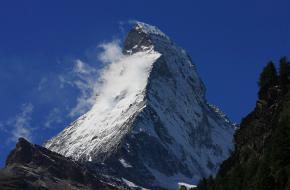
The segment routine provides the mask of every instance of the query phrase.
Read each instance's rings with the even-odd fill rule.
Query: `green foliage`
[[[207,183],[207,179],[203,178],[199,183],[198,185],[198,189],[201,190],[208,190],[209,189]]]
[[[249,135],[246,142],[242,143],[238,150],[224,163],[228,163],[226,169],[220,170],[215,179],[211,178],[203,179],[198,186],[198,190],[290,190],[290,89],[290,64],[285,57],[280,60],[280,76],[277,76],[276,70],[273,63],[270,63],[266,66],[261,74],[259,82],[260,90],[259,95],[265,102],[270,103],[268,97],[271,90],[277,92],[276,100],[271,102],[264,110],[255,110],[249,118],[247,123],[248,127],[241,126],[240,130],[246,127],[247,133],[241,133],[244,135]],[[256,131],[262,132],[260,137],[251,134]],[[263,131],[258,129],[264,128]],[[255,128],[250,130],[250,127]]]
[[[276,175],[276,189],[283,190],[281,189],[285,189],[287,188],[286,186],[289,179],[289,176],[285,168],[283,168],[279,170],[278,171]]]
[[[277,80],[277,72],[273,62],[269,62],[264,68],[260,76],[259,85],[260,87],[269,86],[267,87],[274,86],[276,84]]]
[[[273,62],[269,62],[263,70],[261,74],[260,73],[260,78],[258,83],[260,88],[259,94],[259,98],[262,99],[266,99],[267,97],[267,93],[270,88],[275,86],[276,84],[277,86],[278,79],[277,72]]]
[[[290,83],[290,61],[289,63],[286,57],[284,57],[280,59],[280,68],[279,73],[280,77],[279,81],[280,79],[280,84],[282,91],[284,94],[287,93]]]
[[[290,167],[290,91],[286,96],[284,101],[282,113],[279,115],[278,122],[279,120],[277,127],[273,133],[272,146],[271,160],[273,164],[274,169],[280,169],[286,166]]]
[[[262,190],[273,190],[273,189],[275,186],[275,180],[271,173],[270,164],[266,162],[264,160],[259,164],[259,168],[256,177],[256,188]]]

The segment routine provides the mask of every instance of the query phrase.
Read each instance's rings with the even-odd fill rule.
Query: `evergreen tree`
[[[259,94],[259,98],[264,100],[268,98],[267,93],[270,88],[275,86],[276,85],[277,85],[278,78],[276,69],[273,63],[274,62],[269,62],[263,70],[260,76],[259,82],[258,82],[260,89]]]
[[[260,190],[273,190],[275,185],[275,180],[273,176],[271,175],[271,171],[269,165],[271,165],[263,160],[260,164],[258,170],[256,177],[256,188]]]
[[[203,179],[198,186],[198,190],[290,190],[290,81],[290,64],[285,57],[280,60],[280,73],[283,77],[278,78],[274,64],[271,62],[266,66],[261,74],[259,82],[260,89],[259,94],[260,99],[266,101],[269,106],[265,106],[260,109],[256,109],[247,116],[241,123],[240,127],[237,132],[235,137],[236,145],[236,149],[230,158],[222,164],[221,169],[215,178]],[[280,91],[282,84],[287,93],[281,94]],[[225,170],[225,164],[227,169]]]
[[[283,94],[286,94],[287,93],[290,82],[290,64],[287,59],[287,57],[282,57],[280,60],[280,74],[279,72],[280,76],[280,84]]]
[[[290,181],[290,178],[288,176],[287,172],[285,168],[280,169],[277,173],[277,177],[276,182],[277,189],[287,189],[286,187],[288,180],[289,179]]]

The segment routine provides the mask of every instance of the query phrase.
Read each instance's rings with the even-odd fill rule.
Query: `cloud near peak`
[[[2,130],[7,133],[9,134],[8,141],[8,143],[13,142],[17,142],[18,138],[22,137],[27,139],[31,141],[33,139],[32,135],[32,131],[33,129],[30,124],[32,119],[31,116],[33,112],[34,106],[30,103],[26,103],[21,106],[21,111],[13,117],[12,117],[2,124]]]
[[[97,60],[98,58],[98,63],[96,64],[87,63],[79,59],[75,60],[74,63],[72,75],[74,76],[72,81],[66,81],[62,80],[62,81],[70,84],[78,89],[81,94],[77,97],[76,104],[70,111],[69,116],[74,117],[79,116],[83,114],[89,110],[95,102],[97,96],[99,92],[99,89],[103,82],[102,76],[104,72],[110,64],[117,62],[125,56],[122,53],[122,49],[120,45],[120,40],[115,40],[105,43],[99,44],[98,47],[101,51],[96,55]]]

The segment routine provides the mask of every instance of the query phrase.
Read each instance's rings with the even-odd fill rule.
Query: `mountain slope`
[[[211,178],[202,181],[199,185],[198,189],[203,190],[229,190],[233,189],[240,190],[286,190],[290,189],[290,92],[290,63],[282,59],[280,65],[286,64],[287,68],[280,67],[280,76],[277,76],[274,65],[271,63],[267,65],[261,75],[260,82],[259,100],[257,101],[255,109],[243,119],[235,135],[235,150],[231,156],[222,165],[215,179]]]
[[[188,54],[181,48],[177,46],[162,32],[158,28],[142,23],[137,23],[130,31],[125,41],[122,57],[109,65],[102,75],[103,83],[94,105],[91,110],[79,118],[59,134],[45,144],[48,149],[87,163],[97,171],[118,177],[129,184],[154,189],[162,188],[169,189],[176,189],[178,182],[196,183],[199,179],[216,173],[220,163],[228,157],[230,151],[233,147],[232,140],[234,128],[231,122],[213,106],[209,105],[205,99],[205,88]],[[135,75],[133,80],[128,81],[129,76]]]
[[[75,190],[110,190],[127,189],[126,185],[121,182],[106,179],[105,177],[94,173],[95,172],[89,170],[82,164],[71,160],[48,150],[40,146],[31,144],[21,137],[14,150],[9,155],[7,159],[5,168],[0,170],[0,190],[62,190],[66,189]]]

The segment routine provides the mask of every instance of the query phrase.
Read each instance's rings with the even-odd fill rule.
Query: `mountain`
[[[259,98],[253,111],[242,120],[240,127],[235,134],[235,150],[231,156],[222,164],[216,177],[202,180],[199,185],[198,190],[229,190],[233,189],[240,190],[290,190],[290,89],[290,64],[285,57],[280,60],[280,71],[278,76],[274,63],[269,63],[262,72],[259,83],[260,87],[259,94]]]
[[[151,189],[176,189],[178,182],[197,183],[201,178],[216,174],[221,162],[227,158],[233,148],[233,141],[234,126],[225,115],[217,108],[207,103],[205,96],[205,87],[198,74],[195,66],[186,51],[175,45],[171,39],[156,27],[139,22],[130,30],[124,43],[123,54],[119,59],[112,63],[105,69],[101,78],[103,82],[94,104],[91,109],[66,128],[59,134],[46,143],[45,147],[66,157],[70,157],[80,162],[85,163],[95,171],[121,179],[131,187],[141,187]]]
[[[50,151],[40,146],[31,144],[21,137],[14,150],[9,155],[7,159],[5,168],[0,170],[0,189],[3,190],[63,190],[67,189],[72,190],[114,190],[127,189],[125,184],[120,181],[106,178],[105,176],[101,176],[90,170],[85,166],[80,163],[64,157],[56,153]]]

